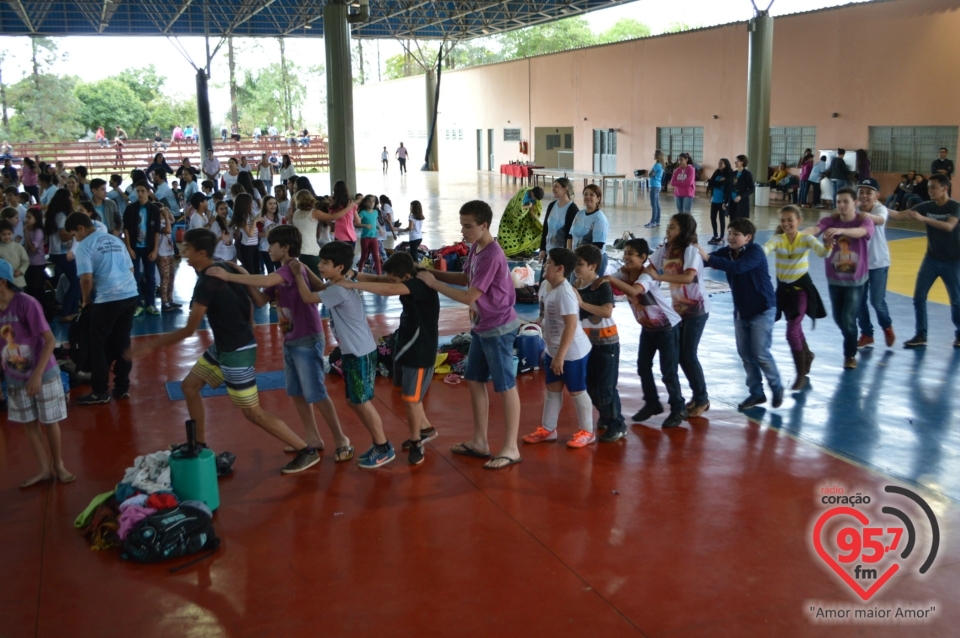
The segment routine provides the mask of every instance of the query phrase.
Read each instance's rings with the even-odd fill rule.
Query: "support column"
[[[199,131],[199,136],[200,154],[201,162],[206,159],[206,150],[213,148],[209,102],[207,77],[205,69],[202,68],[197,70],[196,81],[198,119],[197,123]]]
[[[439,166],[438,161],[438,140],[436,128],[436,122],[434,118],[437,83],[436,70],[430,69],[425,73],[426,97],[426,126],[428,144],[432,144],[429,150],[428,160],[426,170],[431,171],[437,171]]]
[[[356,175],[355,156],[351,58],[349,25],[347,21],[348,5],[328,1],[323,10],[323,20],[326,61],[328,128],[329,141],[328,150],[330,169],[330,182],[331,192],[336,181],[343,180],[352,194],[356,188]]]
[[[758,10],[756,16],[747,24],[750,35],[749,46],[746,144],[746,152],[752,172],[758,182],[766,181],[769,164],[770,142],[770,111],[774,20],[767,11]]]

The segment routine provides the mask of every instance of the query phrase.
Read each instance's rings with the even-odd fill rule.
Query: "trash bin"
[[[757,184],[755,191],[755,206],[769,206],[770,198],[770,186],[767,184]]]

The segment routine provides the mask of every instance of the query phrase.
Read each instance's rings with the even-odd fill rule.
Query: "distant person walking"
[[[389,160],[389,156],[386,145],[384,147],[381,156],[383,174],[387,174],[388,170]]]
[[[395,154],[398,160],[401,174],[406,174],[406,161],[408,154],[408,150],[401,141],[399,148],[397,149]]]

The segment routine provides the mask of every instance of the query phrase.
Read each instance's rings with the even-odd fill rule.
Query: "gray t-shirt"
[[[951,231],[947,232],[928,225],[926,227],[928,240],[927,255],[939,261],[960,261],[960,222]],[[931,220],[946,221],[951,217],[960,218],[960,202],[950,199],[943,206],[939,206],[933,201],[923,202],[912,209]]]
[[[332,316],[331,326],[338,341],[342,354],[349,354],[360,357],[373,352],[377,346],[366,318],[360,291],[347,289],[337,285],[332,285],[318,293],[322,302],[330,312]]]

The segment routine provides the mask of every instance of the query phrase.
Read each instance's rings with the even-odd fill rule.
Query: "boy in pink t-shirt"
[[[471,246],[465,262],[463,272],[423,271],[418,275],[428,286],[447,297],[469,306],[473,328],[465,375],[470,390],[474,421],[474,435],[471,441],[457,444],[452,449],[452,453],[479,458],[491,457],[487,436],[488,404],[486,382],[492,379],[495,391],[502,397],[506,435],[504,444],[500,451],[483,466],[488,469],[502,469],[521,461],[517,440],[519,427],[520,403],[513,368],[513,347],[520,323],[514,310],[516,296],[505,254],[490,232],[493,214],[489,204],[476,200],[465,203],[460,211],[460,221],[463,238]],[[466,290],[452,286],[466,286]]]

